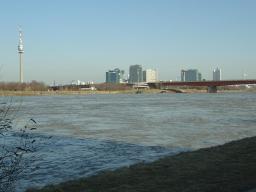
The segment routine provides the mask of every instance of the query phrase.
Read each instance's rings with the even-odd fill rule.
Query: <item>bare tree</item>
[[[7,99],[7,102],[0,103],[0,192],[10,192],[15,191],[15,182],[20,174],[24,168],[23,158],[25,153],[30,153],[36,150],[34,145],[35,141],[30,133],[31,130],[36,129],[36,124],[35,120],[31,119],[28,122],[28,123],[21,128],[17,129],[17,128],[14,129],[13,121],[15,117],[16,110],[13,104],[12,99]],[[12,137],[15,133],[16,137]]]
[[[33,80],[29,83],[25,83],[9,82],[0,82],[0,90],[7,91],[44,91],[48,90],[48,87],[42,82],[38,82]]]

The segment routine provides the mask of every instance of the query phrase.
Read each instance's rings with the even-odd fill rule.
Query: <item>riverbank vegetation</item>
[[[44,83],[35,81],[31,81],[33,82],[26,83],[10,82],[0,82],[0,91],[44,91],[48,90],[48,88]]]
[[[168,191],[175,192],[247,192],[256,189],[256,137],[253,137],[231,142],[221,146],[212,147],[190,152],[186,152],[173,156],[166,157],[152,163],[142,163],[119,169],[112,171],[103,172],[97,175],[82,179],[66,182],[53,186],[48,186],[40,190],[32,189],[26,191],[29,192],[74,192],[78,191],[95,192],[99,192],[101,191],[108,192],[164,192]]]

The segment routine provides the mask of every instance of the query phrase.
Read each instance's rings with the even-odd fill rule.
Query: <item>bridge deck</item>
[[[154,87],[163,86],[205,86],[209,87],[218,86],[237,85],[254,84],[256,84],[256,80],[226,80],[222,81],[203,81],[185,82],[165,82],[149,83],[149,86],[156,86]]]

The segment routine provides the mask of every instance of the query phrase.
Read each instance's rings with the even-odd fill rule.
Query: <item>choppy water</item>
[[[38,150],[34,155],[35,161],[26,169],[17,185],[20,192],[29,186],[42,186],[48,183],[54,183],[93,174],[106,169],[112,169],[122,166],[126,166],[137,162],[154,160],[162,156],[182,151],[222,144],[228,141],[256,135],[256,93],[234,93],[232,94],[163,94],[99,95],[65,96],[23,97],[21,107],[16,117],[17,126],[24,124],[27,119],[34,118],[38,123],[38,128],[34,133],[38,141]]]

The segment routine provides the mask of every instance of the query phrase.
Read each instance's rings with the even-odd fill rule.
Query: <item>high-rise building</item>
[[[201,81],[202,79],[202,74],[196,69],[190,69],[188,70],[181,70],[181,80],[182,82],[187,81]]]
[[[124,70],[119,70],[121,69],[117,68],[113,70],[108,70],[110,71],[106,72],[106,82],[109,83],[121,83],[123,82]]]
[[[216,81],[220,81],[222,79],[221,76],[221,69],[217,68],[213,70],[213,80]]]
[[[185,80],[186,70],[181,70],[181,81],[184,82]]]
[[[157,80],[157,74],[156,70],[151,69],[147,69],[143,71],[143,81],[148,83],[149,82],[156,82]]]
[[[133,84],[136,83],[143,82],[143,77],[142,66],[140,65],[131,65],[129,69],[129,83]]]

